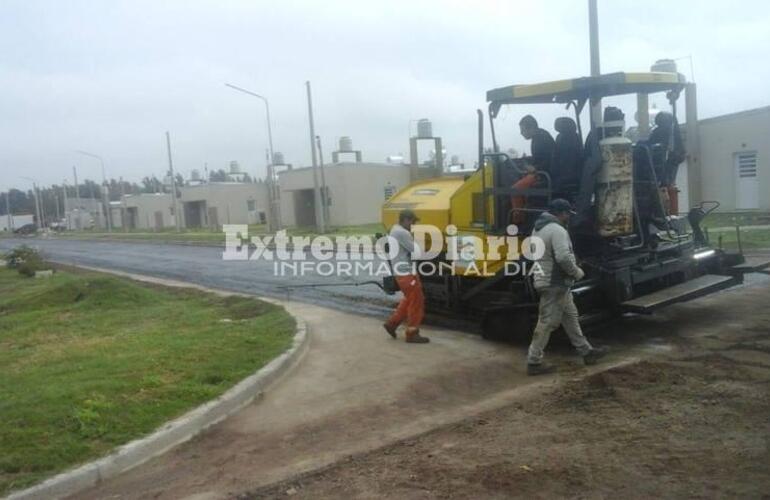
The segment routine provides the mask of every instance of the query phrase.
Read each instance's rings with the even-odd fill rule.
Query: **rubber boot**
[[[556,367],[552,365],[540,364],[527,364],[527,375],[531,376],[544,375],[554,373],[557,371]]]
[[[406,331],[406,343],[427,343],[431,340],[429,338],[421,336],[419,333],[419,328],[409,327]]]
[[[609,352],[609,348],[605,346],[599,346],[591,349],[587,354],[583,356],[584,364],[587,365],[593,365],[597,364],[599,360],[603,357]]]
[[[397,339],[397,326],[394,326],[386,322],[386,323],[383,324],[383,326],[386,331],[393,339]]]

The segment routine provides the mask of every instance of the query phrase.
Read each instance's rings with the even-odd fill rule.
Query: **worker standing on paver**
[[[527,372],[530,376],[554,372],[556,368],[542,363],[545,348],[549,341],[551,333],[562,325],[574,347],[583,358],[586,365],[595,364],[606,352],[606,348],[593,348],[584,335],[579,324],[579,314],[572,297],[570,287],[584,276],[584,272],[577,264],[569,234],[566,228],[573,211],[570,203],[563,199],[555,199],[550,202],[548,211],[541,214],[535,222],[533,236],[543,240],[545,252],[538,262],[543,271],[534,275],[534,285],[540,297],[538,322],[528,350]]]
[[[406,335],[406,343],[429,343],[429,338],[420,335],[419,329],[424,317],[424,297],[420,278],[413,264],[413,258],[417,250],[411,230],[412,225],[419,220],[412,210],[406,209],[399,212],[399,221],[390,230],[390,244],[397,244],[397,251],[391,262],[394,277],[403,296],[395,311],[388,321],[383,325],[388,334],[395,339],[398,326],[405,320],[407,324]]]

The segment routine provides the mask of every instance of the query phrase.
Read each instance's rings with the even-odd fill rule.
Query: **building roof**
[[[753,115],[759,114],[766,113],[770,114],[770,106],[762,106],[764,107],[755,108],[716,116],[702,119],[698,120],[698,124],[711,123],[726,120],[741,118]]]
[[[324,164],[323,167],[325,170],[344,167],[349,167],[353,166],[357,168],[399,168],[408,167],[408,164],[394,164],[388,163],[366,162],[340,162],[338,163],[334,163]],[[301,172],[313,169],[312,165],[311,166],[297,167],[290,170],[282,170],[278,172],[278,175],[290,174],[294,172]]]

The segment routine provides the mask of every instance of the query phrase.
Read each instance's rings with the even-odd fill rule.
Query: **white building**
[[[175,227],[173,200],[171,193],[142,193],[140,194],[124,195],[121,199],[119,205],[111,204],[111,208],[113,215],[113,227],[122,227],[124,223],[128,229],[153,230],[159,230]],[[114,216],[117,210],[118,216]]]
[[[107,228],[104,214],[103,203],[101,199],[87,198],[73,198],[65,198],[65,219],[67,229],[74,230],[92,229],[96,228],[103,229]]]
[[[220,228],[224,224],[265,224],[267,220],[268,201],[266,184],[262,181],[253,183],[227,182],[210,182],[203,184],[180,187],[180,209],[184,216],[185,227],[190,228],[208,227],[214,229]]]
[[[409,165],[369,163],[341,163],[324,165],[323,170],[328,201],[329,218],[326,225],[335,226],[354,225],[379,222],[382,205],[387,198],[410,182],[410,169]],[[280,200],[282,225],[288,227],[307,227],[316,225],[316,210],[313,167],[305,167],[279,172]],[[321,183],[321,177],[319,168],[318,178]]]
[[[715,200],[721,202],[720,211],[751,210],[770,211],[770,106],[699,120],[700,193],[702,201]]]

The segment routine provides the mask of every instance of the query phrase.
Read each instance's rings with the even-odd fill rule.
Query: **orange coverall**
[[[511,222],[518,225],[524,223],[526,219],[526,212],[517,209],[525,208],[526,202],[526,197],[522,195],[515,195],[511,197],[511,204],[513,209]],[[535,173],[530,173],[523,176],[523,177],[513,184],[513,188],[518,189],[527,189],[533,187],[537,181],[537,177]]]
[[[404,296],[401,300],[397,308],[390,318],[387,323],[389,326],[398,327],[405,319],[409,330],[419,329],[424,317],[424,297],[420,277],[416,275],[404,275],[395,277],[399,287]]]

